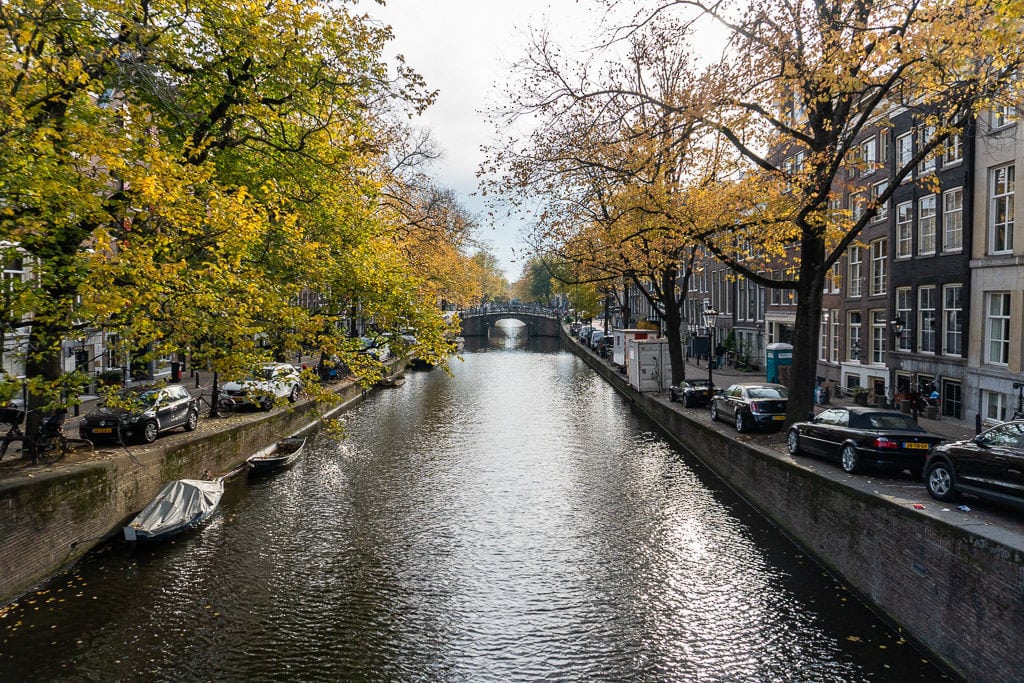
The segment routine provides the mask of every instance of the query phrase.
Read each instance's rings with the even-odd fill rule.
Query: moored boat
[[[160,492],[124,529],[124,536],[127,541],[154,541],[161,540],[202,524],[214,513],[224,492],[224,482],[222,477],[212,480],[197,480],[183,479],[170,482]]]
[[[306,440],[305,438],[287,438],[279,441],[273,445],[249,457],[247,463],[251,474],[256,474],[284,468],[290,466],[303,452]]]

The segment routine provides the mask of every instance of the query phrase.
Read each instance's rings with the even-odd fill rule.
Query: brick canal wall
[[[1018,641],[1024,630],[1024,554],[1017,538],[990,527],[962,528],[919,513],[879,496],[827,478],[766,449],[762,449],[692,419],[669,403],[632,390],[623,376],[564,336],[566,344],[684,448],[691,452],[808,553],[862,597],[873,608],[955,672],[971,681],[1019,681],[1024,679],[1024,650]]]
[[[122,526],[153,499],[167,481],[184,478],[201,478],[204,471],[226,473],[243,463],[248,456],[287,435],[317,428],[320,409],[330,417],[366,395],[357,383],[339,389],[340,404],[327,409],[309,400],[267,413],[254,414],[253,419],[201,437],[175,440],[173,444],[165,437],[146,449],[122,449],[86,463],[63,465],[0,482],[0,605],[13,600],[44,579],[70,565],[103,540],[120,533]]]

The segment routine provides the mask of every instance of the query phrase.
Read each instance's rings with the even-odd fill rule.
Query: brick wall
[[[1024,551],[1018,538],[987,526],[966,530],[818,474],[794,462],[693,421],[664,401],[632,391],[618,373],[582,350],[578,354],[683,447],[691,451],[719,477],[875,609],[952,670],[968,680],[1019,681],[1024,677],[1024,648],[1019,647],[1019,637],[1024,631]],[[566,341],[568,348],[579,349],[574,343]]]

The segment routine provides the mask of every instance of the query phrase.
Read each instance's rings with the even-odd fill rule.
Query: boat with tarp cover
[[[156,541],[161,540],[202,524],[214,513],[224,492],[224,477],[211,480],[201,480],[183,479],[170,482],[160,492],[124,529],[124,536],[127,541]]]

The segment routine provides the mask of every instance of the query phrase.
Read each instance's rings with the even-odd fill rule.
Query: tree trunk
[[[806,237],[802,243],[800,277],[797,289],[797,305],[793,344],[793,361],[786,423],[790,424],[807,419],[813,409],[815,380],[817,376],[818,345],[825,271],[823,267],[825,248],[824,239]],[[809,235],[806,229],[803,234]]]

